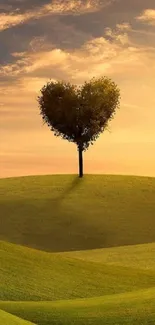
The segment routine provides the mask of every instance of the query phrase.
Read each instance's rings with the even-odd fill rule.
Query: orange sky
[[[105,75],[112,78],[119,86],[121,90],[121,106],[114,119],[109,126],[109,131],[106,131],[84,155],[85,173],[101,173],[142,175],[155,176],[155,97],[154,93],[155,85],[155,5],[154,0],[141,0],[81,1],[48,1],[35,0],[32,7],[32,1],[20,2],[5,0],[0,6],[0,160],[0,177],[8,177],[24,175],[62,173],[76,173],[78,168],[77,153],[75,145],[54,137],[46,125],[43,125],[36,99],[40,89],[50,78],[54,80],[65,80],[80,84],[94,76],[99,77]]]

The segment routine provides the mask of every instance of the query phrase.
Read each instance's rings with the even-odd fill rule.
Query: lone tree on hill
[[[106,128],[109,120],[113,118],[117,108],[119,107],[120,99],[120,91],[116,84],[106,77],[102,77],[98,79],[94,78],[80,86],[73,85],[62,81],[60,82],[49,81],[41,90],[41,96],[38,96],[38,101],[41,115],[43,119],[54,133],[55,136],[61,136],[62,138],[75,143],[77,147],[79,155],[79,177],[83,177],[83,153],[99,136]]]

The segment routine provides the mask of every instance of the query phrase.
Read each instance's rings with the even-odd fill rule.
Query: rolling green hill
[[[92,298],[80,300],[63,301],[53,302],[25,302],[27,303],[19,302],[14,302],[0,303],[0,307],[5,310],[41,325],[87,325],[85,324],[94,325],[155,325],[155,288],[147,290],[134,292],[97,298]]]
[[[155,273],[154,254],[155,244],[150,244],[104,249],[100,249],[92,251],[83,251],[67,253],[48,253],[0,241],[0,308],[12,314],[40,325],[69,325],[73,324],[78,325],[83,325],[87,324],[92,325],[113,325],[117,324],[122,325],[139,325],[154,324],[155,320]],[[144,263],[143,256],[147,263],[147,267]],[[10,325],[15,324],[10,322],[5,325]],[[113,262],[111,266],[111,258],[113,258]]]
[[[48,251],[64,251],[79,250],[136,244],[155,242],[155,178],[147,177],[115,176],[85,176],[84,180],[71,175],[69,176],[43,176],[25,177],[5,179],[0,179],[0,208],[1,212],[0,219],[0,239],[35,248]]]
[[[33,325],[34,323],[32,324],[31,322],[27,321],[24,320],[14,316],[5,312],[1,310],[0,311],[0,324],[3,325]]]
[[[63,253],[63,256],[69,257],[73,257],[84,261],[89,261],[101,263],[108,265],[122,266],[132,268],[147,270],[155,270],[155,243],[149,243],[151,244],[146,244],[126,246],[110,248],[99,249],[91,250],[80,251],[70,252]]]
[[[114,176],[86,176],[83,180],[73,176],[40,176],[5,179],[0,179],[0,309],[11,314],[0,311],[0,324],[7,325],[26,325],[25,320],[41,325],[86,325],[155,325],[155,192],[155,178],[144,177]],[[22,318],[12,317],[14,315]]]
[[[148,288],[155,286],[155,269],[145,270],[132,267],[125,267],[123,264],[120,266],[109,265],[92,261],[84,261],[74,258],[74,251],[72,256],[66,257],[64,253],[60,254],[48,253],[16,245],[3,242],[0,242],[0,300],[14,300],[18,301],[23,300],[27,301],[50,300],[73,299],[78,298],[108,295],[113,294]],[[152,252],[152,258],[154,258],[154,254]]]

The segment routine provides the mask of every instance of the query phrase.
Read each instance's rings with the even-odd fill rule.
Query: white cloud
[[[153,9],[148,9],[144,11],[143,12],[140,16],[136,17],[137,20],[147,23],[151,25],[155,26],[155,10]]]

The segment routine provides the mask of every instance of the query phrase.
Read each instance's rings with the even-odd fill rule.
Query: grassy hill
[[[66,257],[64,253],[60,254],[52,254],[3,242],[0,242],[0,300],[14,300],[18,301],[23,300],[32,301],[45,300],[43,301],[93,297],[121,293],[136,290],[148,288],[155,286],[155,268],[146,270],[136,267],[136,268],[131,263],[130,267],[125,267],[123,264],[119,266],[109,265],[106,263],[100,263],[93,261],[83,261],[74,257],[74,251],[70,257]],[[154,253],[152,250],[152,255],[150,258],[154,259]]]
[[[1,310],[0,311],[0,324],[3,325],[34,325],[31,322],[27,321],[24,320],[14,316],[5,312]]]
[[[155,270],[155,243],[149,243],[151,244],[146,244],[126,246],[119,247],[90,250],[70,252],[63,253],[63,256],[69,257],[73,257],[84,261],[90,261],[108,265],[121,266],[132,268],[147,270]]]
[[[92,298],[80,300],[49,302],[12,302],[0,303],[1,308],[24,318],[32,321],[39,325],[87,325],[85,324],[94,325],[142,325],[155,324],[155,288],[146,290],[122,294],[103,297]]]
[[[52,325],[50,324],[69,325],[74,324],[79,325],[92,324],[99,325],[113,325],[117,324],[122,325],[128,324],[133,325],[154,324],[155,320],[155,271],[154,256],[155,244],[148,244],[135,246],[104,249],[66,253],[52,253],[44,252],[0,241],[0,308],[10,313],[40,325]],[[147,266],[144,265],[143,257],[146,258]],[[113,256],[113,264],[110,263]],[[135,255],[137,263],[135,263]]]
[[[5,179],[0,179],[0,207],[1,211],[0,222],[0,239],[27,246],[43,250],[56,252],[61,251],[81,250],[117,246],[155,242],[155,178],[147,177],[115,176],[87,176],[83,179],[80,179],[75,176],[43,176],[25,177]]]
[[[7,325],[26,325],[24,319],[39,325],[86,325],[142,325],[155,324],[155,183],[155,178],[122,176],[87,176],[82,180],[72,176],[35,176],[0,180],[0,309],[11,314],[0,311],[0,324]],[[22,318],[11,317],[15,315]]]

